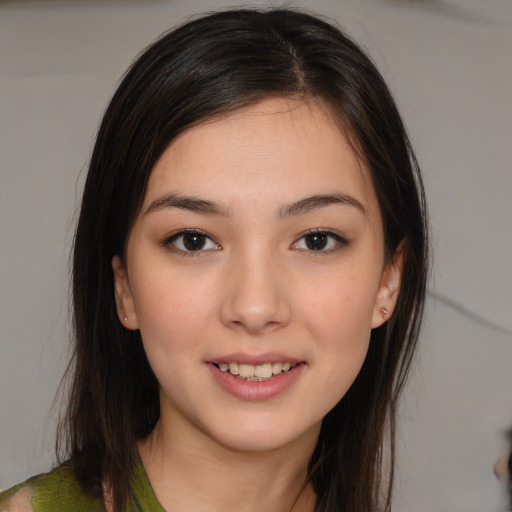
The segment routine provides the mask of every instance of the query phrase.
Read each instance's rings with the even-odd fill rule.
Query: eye
[[[329,252],[348,244],[347,240],[333,232],[319,229],[315,229],[304,234],[293,244],[293,248],[302,250],[318,252]]]
[[[217,250],[221,248],[208,234],[200,230],[190,229],[192,230],[185,230],[174,234],[164,241],[163,245],[170,248],[176,252],[182,252],[186,253],[199,252],[211,250]]]

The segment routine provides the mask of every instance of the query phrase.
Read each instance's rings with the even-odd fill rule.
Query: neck
[[[312,432],[298,443],[270,451],[260,452],[234,450],[216,443],[204,434],[196,432],[191,436],[176,436],[160,421],[150,436],[138,444],[140,455],[154,491],[163,508],[169,512],[194,511],[218,512],[228,510],[236,510],[240,512],[254,512],[264,510],[268,512],[314,512],[316,497],[311,485],[306,483],[307,466],[319,432]]]

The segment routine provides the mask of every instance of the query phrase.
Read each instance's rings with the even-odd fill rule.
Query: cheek
[[[372,280],[358,278],[356,272],[339,277],[333,276],[321,286],[316,287],[318,291],[312,300],[303,299],[302,317],[306,328],[310,333],[317,346],[317,357],[322,360],[325,371],[325,378],[333,384],[343,388],[355,378],[363,362],[367,352],[370,338],[372,316],[376,298],[378,283],[378,277]]]
[[[173,393],[189,394],[194,392],[182,387],[187,380],[186,376],[201,362],[201,349],[205,332],[208,332],[207,319],[209,312],[203,296],[209,297],[202,290],[189,286],[177,279],[172,282],[172,287],[165,278],[153,281],[145,281],[143,286],[134,291],[137,317],[143,345],[151,367],[166,396],[173,396]]]
[[[338,273],[329,273],[320,279],[316,279],[307,286],[302,287],[300,298],[302,313],[310,325],[322,330],[344,333],[370,332],[372,316],[376,301],[380,276],[375,272],[362,272],[354,266],[346,271]],[[310,293],[304,293],[305,290],[315,290]]]
[[[199,341],[199,335],[205,331],[214,314],[213,294],[208,282],[185,278],[186,276],[167,275],[151,276],[146,275],[139,285],[133,288],[133,293],[138,323],[145,345],[156,343],[167,345],[172,342],[173,347],[177,349],[180,345],[192,346]]]

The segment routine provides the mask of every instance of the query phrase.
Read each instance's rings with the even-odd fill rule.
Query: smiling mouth
[[[291,370],[297,366],[297,363],[282,362],[272,363],[266,363],[255,365],[232,362],[230,363],[223,363],[215,364],[222,372],[229,373],[238,379],[249,381],[266,381]]]

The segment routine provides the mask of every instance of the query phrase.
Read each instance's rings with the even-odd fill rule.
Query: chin
[[[304,429],[297,429],[297,422],[294,429],[292,425],[281,423],[275,424],[259,421],[255,423],[254,421],[247,424],[241,422],[237,423],[235,428],[224,430],[216,433],[210,432],[209,436],[226,449],[239,452],[273,452],[282,449],[292,448],[296,444],[302,446],[310,444],[312,450],[316,444],[320,430],[321,422]]]

